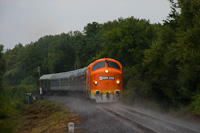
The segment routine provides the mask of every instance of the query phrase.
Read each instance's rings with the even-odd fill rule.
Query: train
[[[60,91],[75,92],[80,92],[84,94],[86,98],[93,100],[98,103],[102,103],[117,102],[121,99],[123,91],[123,68],[120,62],[114,59],[108,58],[103,58],[95,61],[86,67],[67,72],[42,75],[39,80],[40,80],[40,89],[43,93],[46,92],[56,92]]]

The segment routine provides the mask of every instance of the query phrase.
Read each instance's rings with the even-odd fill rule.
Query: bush
[[[198,93],[192,98],[193,100],[189,107],[192,113],[194,113],[198,115],[200,115],[200,93]]]
[[[26,85],[31,85],[36,83],[36,79],[32,76],[30,76],[21,81],[21,84]]]
[[[17,124],[14,122],[8,119],[4,120],[1,124],[0,122],[0,129],[1,133],[11,133],[15,132],[17,128]]]
[[[135,100],[136,96],[135,91],[132,89],[127,89],[123,92],[122,97],[122,102],[129,104],[133,104]]]
[[[14,132],[15,128],[16,130],[16,125],[14,121],[11,119],[18,117],[19,117],[19,113],[24,107],[25,103],[27,103],[27,93],[30,93],[35,92],[37,87],[36,87],[32,85],[20,85],[16,86],[13,86],[7,87],[2,90],[0,94],[0,118],[2,121],[0,124],[0,131],[5,132]]]

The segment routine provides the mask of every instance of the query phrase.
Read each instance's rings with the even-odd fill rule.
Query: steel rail
[[[144,126],[144,125],[138,123],[132,119],[129,118],[123,115],[118,112],[116,112],[105,107],[103,107],[103,111],[104,110],[109,113],[113,115],[117,118],[121,120],[129,123],[133,125],[136,129],[137,130],[139,130],[143,132],[150,133],[155,133],[157,132],[149,128]]]
[[[186,127],[184,127],[175,123],[169,121],[159,118],[145,114],[135,110],[127,108],[124,109],[128,111],[128,113],[132,113],[147,117],[151,119],[152,120],[154,120],[158,122],[160,121],[161,122],[164,124],[170,125],[178,128],[179,129],[183,130],[184,132],[191,133],[200,133],[200,132],[194,130]]]

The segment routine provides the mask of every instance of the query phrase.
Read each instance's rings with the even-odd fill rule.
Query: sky
[[[29,44],[36,41],[40,38],[46,35],[54,35],[68,32],[77,30],[82,32],[84,28],[88,23],[97,22],[101,24],[111,21],[116,20],[121,17],[123,18],[127,18],[132,16],[136,18],[142,19],[146,19],[150,21],[150,23],[162,23],[167,17],[170,12],[170,3],[166,0],[0,0],[0,44],[4,44],[4,49],[13,49],[15,45],[21,43],[24,45]]]

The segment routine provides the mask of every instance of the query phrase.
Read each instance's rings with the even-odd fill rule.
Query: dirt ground
[[[70,109],[65,106],[65,107],[58,103],[46,101],[45,100],[41,101],[38,101],[34,103],[31,105],[27,105],[26,109],[21,112],[21,118],[15,120],[18,125],[18,128],[17,133],[40,133],[44,132],[46,133],[55,132],[60,133],[64,132],[67,133],[68,131],[68,124],[69,122],[73,122],[75,125],[75,133],[79,133],[82,132],[81,129],[77,129],[76,126],[77,126],[82,122],[82,118],[70,111]]]

